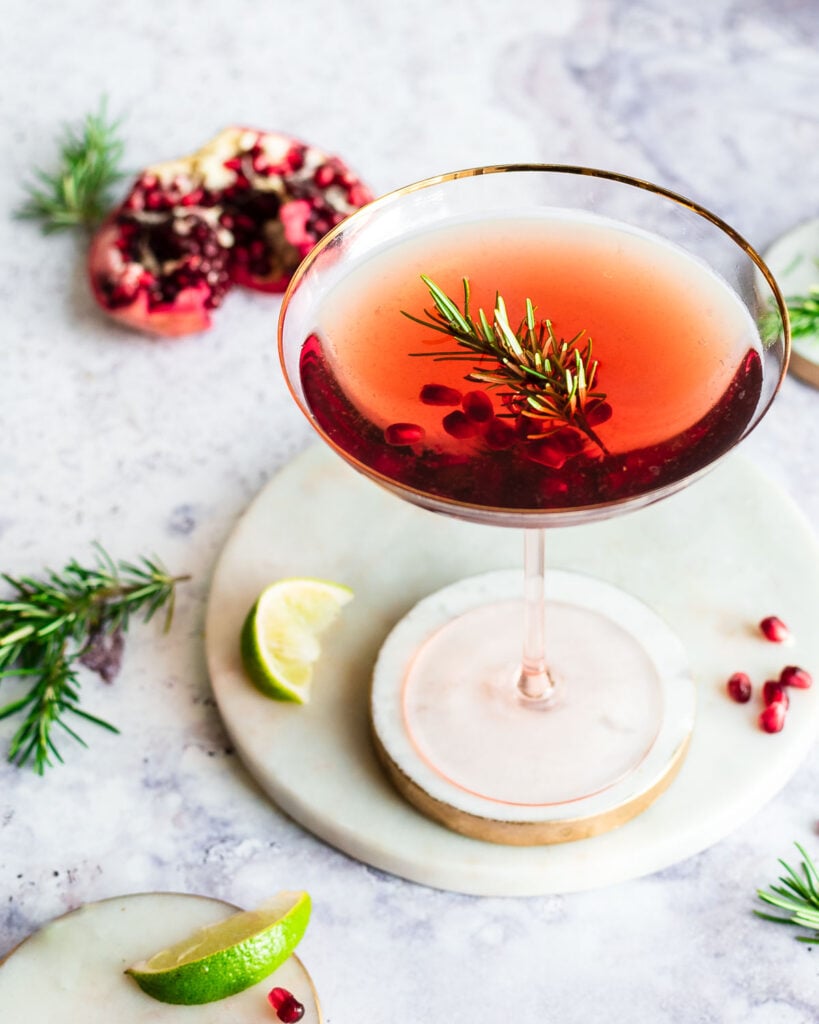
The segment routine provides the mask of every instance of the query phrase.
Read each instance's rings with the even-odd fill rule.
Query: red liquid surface
[[[607,222],[545,218],[530,220],[470,222],[412,237],[354,269],[326,299],[300,356],[300,373],[306,401],[321,431],[351,457],[401,485],[454,501],[502,509],[568,509],[624,500],[674,483],[712,462],[741,436],[760,400],[762,375],[758,338],[749,315],[729,287],[705,267],[666,243]],[[593,338],[593,353],[599,364],[595,389],[604,393],[607,407],[594,427],[599,445],[573,427],[550,425],[545,437],[532,438],[496,390],[464,380],[473,363],[448,361],[415,354],[458,350],[455,341],[403,317],[402,310],[421,316],[433,305],[420,274],[428,275],[460,304],[463,276],[471,280],[473,312],[482,306],[491,320],[496,291],[503,295],[513,326],[523,317],[527,296],[535,303],[537,317],[551,319],[557,338],[570,339],[581,330]]]

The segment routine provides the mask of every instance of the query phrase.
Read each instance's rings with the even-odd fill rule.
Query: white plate
[[[761,697],[741,706],[726,697],[725,681],[734,670],[748,671],[758,688],[790,662],[819,670],[819,633],[814,624],[819,601],[819,547],[801,513],[777,487],[737,455],[685,491],[655,506],[598,524],[549,531],[546,560],[556,566],[593,573],[632,592],[674,626],[688,650],[698,687],[697,719],[687,761],[669,790],[638,818],[605,835],[559,846],[510,848],[460,836],[426,819],[395,793],[378,764],[369,736],[368,707],[371,674],[381,643],[395,623],[423,596],[461,577],[522,564],[522,541],[517,531],[469,524],[418,509],[373,485],[321,446],[302,454],[269,482],[236,526],[222,553],[213,580],[207,615],[206,650],[214,692],[223,720],[245,765],[274,802],[306,828],[348,854],[378,868],[427,885],[473,894],[528,895],[565,892],[609,884],[658,870],[704,849],[746,821],[787,782],[812,744],[819,722],[819,687],[794,693],[785,731],[769,736],[756,726]],[[242,670],[238,639],[243,619],[261,589],[273,580],[292,575],[325,577],[350,585],[357,596],[325,639],[309,706],[288,705],[266,699],[249,683]],[[762,640],[756,624],[772,613],[788,622],[798,642],[787,648]]]
[[[123,971],[128,967],[181,940],[200,928],[228,917],[238,909],[219,900],[199,896],[165,893],[145,893],[113,898],[86,905],[45,925],[0,962],[0,1019],[9,1024],[18,1021],[27,1024],[143,1024],[225,1024],[228,1020],[249,1024],[274,1024],[276,1017],[267,1000],[267,993],[276,985],[288,989],[305,1007],[302,1024],[321,1024],[322,1018],[310,976],[294,955],[264,981],[226,999],[198,1006],[167,1005],[148,996]]]

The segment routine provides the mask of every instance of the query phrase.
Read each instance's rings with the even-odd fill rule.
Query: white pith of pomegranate
[[[265,292],[283,292],[297,265],[327,231],[372,198],[370,191],[338,158],[282,134],[234,127],[225,130],[192,156],[155,165],[142,172],[124,201],[107,219],[92,239],[89,256],[90,281],[97,301],[107,313],[137,329],[171,338],[208,329],[212,313],[234,283]]]

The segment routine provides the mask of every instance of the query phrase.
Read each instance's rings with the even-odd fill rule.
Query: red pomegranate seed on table
[[[776,680],[768,680],[763,687],[763,700],[766,706],[776,703],[783,703],[786,709],[789,707],[789,698],[785,686],[780,682]]]
[[[785,642],[791,638],[790,631],[784,622],[779,618],[775,616],[768,616],[759,622],[759,627],[765,638],[771,642],[780,643]]]
[[[299,1002],[293,994],[286,989],[279,987],[275,987],[268,993],[268,1001],[275,1011],[278,1018],[286,1024],[293,1024],[303,1017],[305,1010],[304,1006]]]
[[[782,671],[779,681],[783,686],[791,686],[798,689],[807,689],[811,687],[812,683],[812,676],[805,670],[797,666],[786,666]]]
[[[759,723],[763,731],[770,733],[778,733],[783,729],[786,715],[786,705],[780,701],[777,701],[764,708],[759,717]]]
[[[750,700],[752,693],[752,686],[750,678],[746,673],[740,672],[736,672],[727,680],[727,690],[730,697],[735,701],[739,703],[746,703]]]

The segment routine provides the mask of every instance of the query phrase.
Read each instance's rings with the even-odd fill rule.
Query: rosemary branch
[[[464,379],[497,389],[511,411],[508,415],[521,415],[537,421],[540,433],[531,433],[531,437],[544,436],[561,423],[575,426],[605,452],[605,447],[587,419],[588,404],[603,402],[605,393],[593,390],[599,364],[592,357],[592,341],[581,331],[568,341],[558,340],[549,319],[536,320],[534,303],[527,297],[525,315],[516,330],[511,327],[504,299],[498,292],[491,323],[482,308],[473,316],[470,309],[471,292],[469,278],[463,277],[463,310],[427,275],[420,275],[434,302],[434,310],[425,309],[423,318],[402,310],[403,315],[423,326],[449,336],[461,346],[459,350],[416,352],[411,355],[430,357],[437,361],[464,361],[474,363]]]
[[[45,579],[2,577],[15,593],[9,600],[0,600],[0,680],[15,678],[31,684],[22,696],[0,707],[0,721],[22,712],[25,717],[9,743],[8,760],[20,767],[30,761],[39,775],[56,760],[63,761],[53,735],[55,726],[85,747],[85,742],[67,722],[71,715],[116,733],[115,726],[81,709],[78,665],[84,665],[110,683],[117,674],[121,663],[124,640],[132,615],[140,614],[146,623],[166,605],[165,629],[169,629],[173,613],[176,584],[189,577],[171,576],[157,561],[143,558],[139,564],[115,562],[97,545],[97,563],[89,569],[72,559],[61,573],[46,571]]]
[[[780,885],[772,885],[769,891],[757,890],[757,896],[764,902],[786,912],[784,916],[770,914],[757,910],[753,912],[765,920],[792,925],[812,930],[814,935],[796,935],[798,941],[811,944],[819,942],[819,871],[802,846],[797,843],[795,845],[802,858],[802,863],[798,872],[783,860],[778,861],[787,873],[779,878]]]
[[[814,336],[819,336],[819,285],[812,285],[806,294],[786,297],[785,301],[788,311],[792,336],[796,338]]]
[[[120,164],[125,147],[118,134],[121,122],[109,119],[104,98],[97,113],[89,114],[79,125],[64,125],[59,147],[59,167],[54,173],[35,168],[34,181],[26,185],[27,201],[16,211],[19,218],[39,221],[44,234],[79,227],[91,230],[100,222],[110,207],[109,190],[123,175]]]

